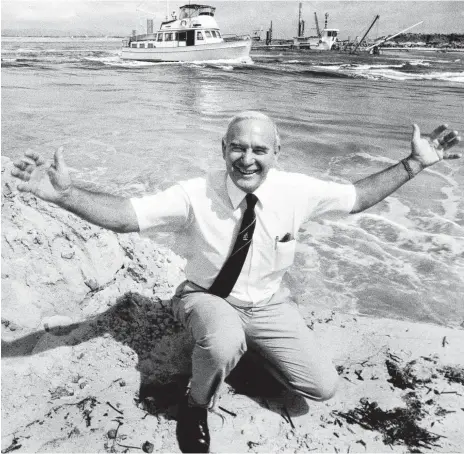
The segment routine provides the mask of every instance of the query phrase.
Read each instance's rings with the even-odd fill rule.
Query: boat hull
[[[144,48],[137,48],[123,47],[121,53],[121,59],[130,60],[154,62],[210,61],[219,60],[237,60],[249,58],[252,40],[244,40],[242,41],[237,41],[181,47],[173,47]]]

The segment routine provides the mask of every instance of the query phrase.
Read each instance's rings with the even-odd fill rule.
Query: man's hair
[[[260,112],[256,111],[245,111],[238,114],[231,119],[228,125],[226,133],[224,137],[225,142],[227,143],[229,132],[232,127],[237,123],[243,120],[248,120],[252,119],[266,121],[272,125],[274,132],[275,139],[274,142],[275,152],[280,148],[280,136],[276,125],[274,121],[268,116]]]

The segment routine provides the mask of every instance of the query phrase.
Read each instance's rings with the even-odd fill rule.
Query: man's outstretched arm
[[[63,157],[62,148],[56,151],[53,163],[47,163],[38,153],[26,152],[24,157],[14,162],[15,167],[11,174],[22,181],[18,186],[18,191],[29,192],[46,201],[54,203],[59,206],[98,226],[120,233],[135,232],[139,230],[138,221],[130,200],[122,197],[109,194],[92,192],[77,187],[73,184]]]
[[[430,134],[429,138],[421,137],[420,129],[417,125],[413,125],[413,135],[411,143],[411,154],[407,158],[392,166],[380,172],[369,176],[354,183],[356,191],[356,203],[351,213],[357,213],[367,209],[384,199],[424,169],[444,159],[456,159],[461,157],[461,153],[450,153],[448,150],[459,143],[460,139],[456,131],[447,132],[447,125],[442,125],[437,128]]]

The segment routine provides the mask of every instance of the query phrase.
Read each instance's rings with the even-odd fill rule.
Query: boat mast
[[[305,22],[302,18],[302,2],[300,2],[299,5],[299,12],[298,31],[298,37],[304,37],[304,30]]]
[[[355,53],[358,48],[361,44],[372,28],[380,16],[378,15],[376,15],[372,23],[361,39],[357,44],[354,50],[349,53]]]
[[[270,27],[266,33],[266,45],[270,45],[272,42],[272,40],[273,24],[271,20]]]

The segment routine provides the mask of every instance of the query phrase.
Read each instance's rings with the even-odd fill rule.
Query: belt
[[[262,300],[255,302],[245,301],[234,297],[230,295],[224,299],[228,302],[233,305],[238,307],[245,308],[257,307],[266,305],[274,296],[274,294]],[[190,289],[204,292],[209,293],[208,290],[198,285],[191,281],[187,280],[180,286],[182,292]]]

